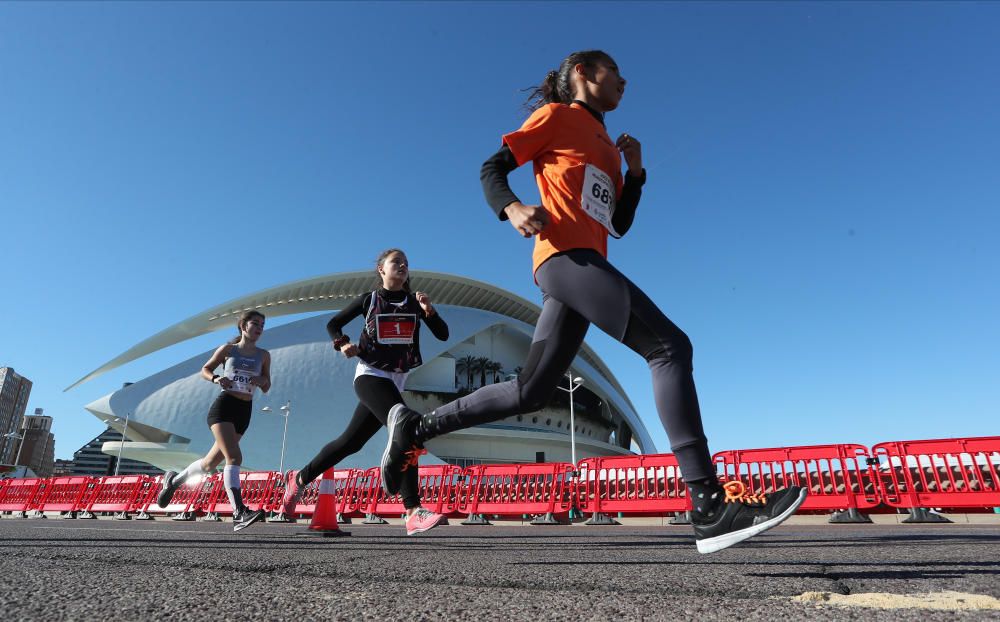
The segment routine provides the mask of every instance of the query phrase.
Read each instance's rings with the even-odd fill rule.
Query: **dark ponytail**
[[[601,61],[611,61],[610,56],[601,50],[586,50],[572,53],[562,61],[558,70],[553,70],[548,72],[540,85],[524,89],[531,92],[524,105],[532,111],[551,103],[570,104],[574,98],[573,86],[571,80],[573,69],[578,64],[583,64],[586,68],[591,68]]]

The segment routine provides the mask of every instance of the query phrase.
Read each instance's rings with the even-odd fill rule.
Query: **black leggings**
[[[327,444],[300,472],[299,479],[304,486],[319,477],[323,472],[339,463],[345,458],[359,451],[386,422],[389,410],[395,405],[404,402],[395,384],[389,379],[368,375],[361,375],[354,380],[355,391],[360,401],[347,427],[341,436]],[[404,475],[400,491],[404,507],[408,509],[420,507],[417,470],[409,469]]]
[[[668,319],[644,293],[597,252],[590,250],[574,250],[551,257],[539,267],[535,276],[543,292],[543,306],[523,370],[516,380],[484,386],[468,396],[442,406],[423,418],[422,429],[427,438],[508,417],[541,409],[549,400],[577,354],[590,324],[594,324],[642,356],[648,363],[651,370],[656,407],[685,480],[690,481],[716,477],[703,428],[693,376],[693,348],[686,334]]]

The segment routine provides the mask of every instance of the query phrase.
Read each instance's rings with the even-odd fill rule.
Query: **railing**
[[[871,449],[852,444],[724,451],[713,456],[720,481],[741,480],[751,492],[766,494],[790,485],[802,486],[810,491],[801,511],[865,511],[934,508],[986,511],[1000,506],[1000,437],[884,442]],[[424,465],[417,472],[422,505],[430,510],[452,516],[543,516],[553,521],[566,519],[573,509],[596,515],[660,515],[684,512],[691,507],[678,465],[673,454],[586,458],[575,465],[564,463],[477,465],[463,469],[448,465]],[[162,478],[139,475],[109,477],[72,476],[0,480],[0,512],[17,514],[54,512],[89,517],[98,512],[113,513],[122,518],[154,514],[185,518],[203,515],[212,517],[233,512],[218,474],[180,486],[164,509],[156,504]],[[337,515],[392,516],[404,512],[400,495],[388,497],[383,493],[378,468],[337,470],[334,475]],[[242,496],[249,507],[278,512],[285,482],[278,472],[242,472]],[[294,514],[311,517],[316,505],[318,485],[314,482],[304,489]]]

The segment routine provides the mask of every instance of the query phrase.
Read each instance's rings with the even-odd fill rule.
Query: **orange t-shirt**
[[[601,215],[592,216],[594,201],[603,202],[607,207],[610,193],[617,199],[621,194],[623,182],[619,152],[603,126],[588,110],[577,104],[566,105],[553,103],[537,109],[518,130],[503,136],[503,141],[511,151],[519,166],[532,160],[542,204],[550,216],[550,224],[536,237],[533,254],[533,273],[545,261],[556,253],[579,248],[594,249],[606,258],[608,229],[598,220]]]

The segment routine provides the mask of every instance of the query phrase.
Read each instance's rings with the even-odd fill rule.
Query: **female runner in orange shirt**
[[[404,472],[415,464],[416,448],[435,436],[544,407],[579,350],[589,325],[593,323],[643,357],[651,369],[655,403],[693,501],[692,518],[698,550],[704,554],[722,549],[773,527],[792,515],[805,499],[806,490],[794,486],[766,496],[749,496],[737,486],[723,488],[718,481],[703,429],[693,375],[693,350],[690,340],[640,289],[607,261],[607,236],[622,237],[631,226],[645,180],[640,141],[625,132],[612,141],[605,128],[605,114],[617,108],[627,85],[612,57],[598,50],[573,53],[533,91],[533,112],[519,129],[503,136],[503,147],[482,165],[481,178],[487,201],[501,220],[507,220],[521,236],[535,238],[533,257],[534,276],[543,293],[543,307],[523,370],[516,380],[487,386],[422,416],[398,403],[388,416],[390,437],[381,463],[383,484],[390,491],[398,487]],[[532,161],[542,205],[526,205],[509,189],[507,174]],[[621,172],[622,156],[628,169],[624,177]]]

